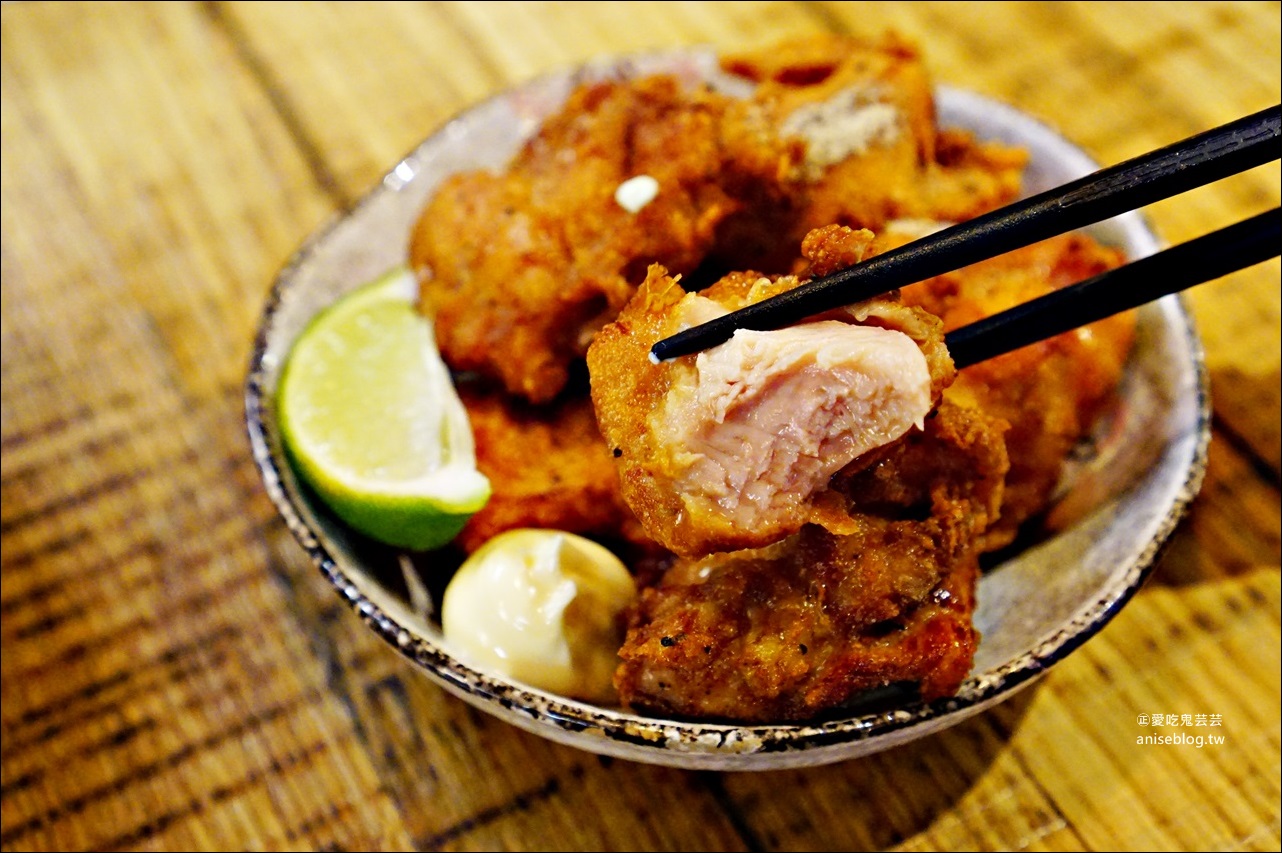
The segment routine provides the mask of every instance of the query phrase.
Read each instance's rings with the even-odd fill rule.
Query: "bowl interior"
[[[666,71],[733,89],[740,83],[720,77],[712,53],[697,51],[605,62],[537,80],[477,105],[449,122],[393,168],[353,211],[335,219],[309,239],[279,275],[265,307],[246,385],[247,420],[252,450],[267,490],[298,542],[369,626],[437,682],[470,703],[527,730],[588,750],[639,761],[702,769],[771,769],[820,764],[863,755],[937,731],[1005,698],[1086,640],[1110,619],[1139,587],[1201,483],[1209,431],[1206,378],[1196,334],[1180,299],[1169,297],[1139,309],[1138,339],[1113,408],[1072,463],[1048,522],[1055,532],[991,568],[980,580],[976,623],[982,635],[972,674],[955,697],[931,703],[915,702],[812,725],[736,726],[660,720],[564,699],[470,667],[451,655],[435,622],[424,617],[421,594],[399,555],[348,531],[300,484],[284,459],[272,404],[282,364],[294,340],[314,315],[340,295],[404,262],[409,230],[433,189],[450,173],[482,167],[500,168],[584,77]],[[1025,190],[1035,193],[1091,172],[1095,166],[1086,155],[1049,127],[1012,108],[971,93],[942,87],[938,92],[940,123],[1025,147],[1032,153]],[[1157,251],[1158,241],[1137,213],[1094,226],[1095,235],[1135,258]],[[433,555],[414,558],[431,573]]]

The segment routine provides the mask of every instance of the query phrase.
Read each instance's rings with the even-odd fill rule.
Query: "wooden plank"
[[[197,6],[85,6],[71,17],[56,4],[5,5],[3,35],[4,422],[3,751],[2,846],[16,848],[294,846],[328,836],[343,846],[408,847],[392,806],[364,754],[345,708],[324,689],[326,677],[291,618],[259,537],[275,514],[256,488],[245,448],[237,393],[257,311],[273,271],[330,207],[260,87]]]
[[[1211,443],[1207,478],[1190,514],[1173,538],[1162,561],[1159,577],[1177,584],[1192,584],[1233,575],[1262,566],[1280,564],[1279,543],[1282,537],[1278,522],[1282,512],[1277,489],[1260,478],[1252,466],[1251,459],[1235,451],[1230,443],[1222,438]]]
[[[1277,573],[1266,568],[1245,575],[1178,590],[1157,585],[1140,596],[1105,632],[1046,680],[1046,697],[1029,712],[1043,724],[1020,738],[1029,766],[1063,813],[1093,849],[1142,847],[1236,849],[1253,837],[1277,845],[1277,642],[1277,611],[1232,607],[1235,601],[1278,598]],[[1140,714],[1223,714],[1222,728],[1149,727],[1139,724]],[[1226,741],[1218,745],[1145,745],[1136,739],[1151,735],[1223,735]]]

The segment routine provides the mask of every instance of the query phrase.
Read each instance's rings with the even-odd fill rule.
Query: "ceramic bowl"
[[[1201,484],[1209,435],[1207,381],[1198,339],[1181,300],[1171,296],[1139,309],[1137,343],[1107,422],[1076,458],[1053,513],[1058,532],[993,566],[980,580],[975,622],[982,635],[971,674],[954,697],[926,703],[916,701],[812,724],[730,725],[658,719],[556,696],[469,666],[452,655],[430,613],[431,592],[403,583],[397,555],[364,540],[336,520],[297,480],[282,451],[273,402],[282,363],[296,337],[314,315],[345,292],[404,262],[409,229],[435,187],[451,172],[481,167],[500,168],[577,83],[594,78],[665,71],[722,84],[711,52],[685,51],[601,62],[533,81],[483,102],[447,123],[391,169],[352,211],[335,219],[308,240],[277,277],[264,309],[246,384],[248,432],[265,488],[298,542],[366,626],[431,679],[459,698],[520,728],[584,750],[642,762],[711,770],[764,770],[818,765],[863,756],[940,731],[1013,695],[1098,632],[1137,591]],[[940,123],[1025,147],[1032,153],[1025,186],[1030,194],[1094,171],[1089,157],[1046,125],[1000,102],[945,87],[938,92]],[[1159,243],[1138,213],[1095,226],[1095,235],[1137,258],[1156,251]]]

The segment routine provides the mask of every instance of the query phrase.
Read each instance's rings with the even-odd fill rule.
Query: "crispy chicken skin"
[[[497,391],[463,383],[459,390],[471,423],[476,443],[478,469],[490,479],[493,494],[485,506],[468,521],[455,542],[470,554],[498,533],[517,528],[538,527],[557,529],[592,536],[618,538],[652,547],[621,498],[610,452],[599,433],[590,400],[585,396],[562,398],[552,405],[535,407]]]
[[[1000,424],[971,409],[944,403],[927,425],[890,449],[880,460],[845,479],[840,487],[854,523],[852,531],[838,536],[811,524],[794,536],[767,548],[677,561],[657,585],[644,590],[633,613],[615,682],[625,706],[650,713],[753,723],[803,720],[843,706],[870,689],[902,682],[916,683],[925,700],[952,694],[969,671],[978,636],[971,623],[979,537],[996,514],[1007,463]]]
[[[840,530],[847,523],[844,512],[825,496],[831,476],[867,452],[890,443],[921,422],[954,376],[937,319],[922,311],[901,307],[894,295],[868,301],[797,326],[771,332],[738,332],[730,341],[709,351],[653,365],[648,348],[666,335],[796,286],[801,280],[791,275],[771,278],[752,273],[733,273],[699,294],[689,294],[658,265],[617,320],[603,329],[587,354],[593,399],[601,428],[617,459],[623,496],[649,535],[669,550],[688,556],[764,546],[797,532],[808,521]],[[802,249],[819,271],[857,263],[872,234],[834,226],[810,234]]]

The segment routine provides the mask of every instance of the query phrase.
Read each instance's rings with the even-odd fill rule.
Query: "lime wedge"
[[[282,439],[298,473],[339,517],[358,531],[392,545],[417,550],[436,548],[450,541],[490,496],[490,482],[477,470],[470,422],[435,344],[432,324],[414,309],[418,285],[409,271],[401,267],[350,293],[317,316],[295,342],[282,372],[277,399]]]

